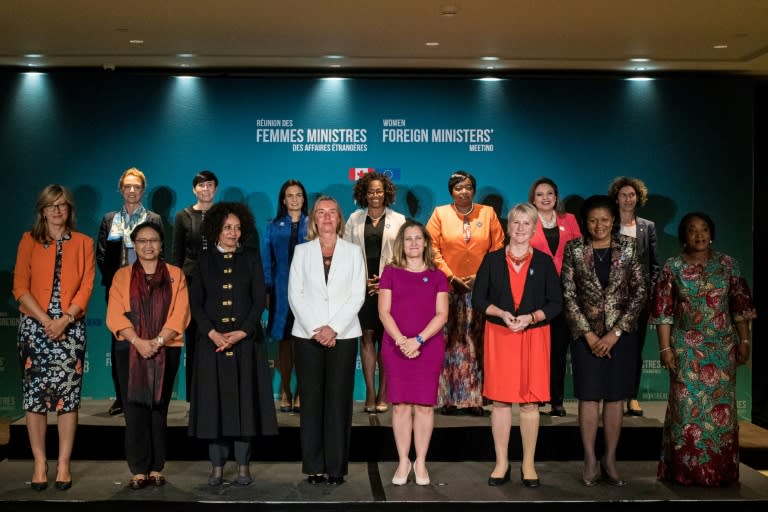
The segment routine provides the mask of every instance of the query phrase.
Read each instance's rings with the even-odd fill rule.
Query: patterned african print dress
[[[54,340],[46,336],[42,324],[33,317],[21,314],[18,335],[18,349],[22,370],[23,400],[23,409],[28,412],[43,413],[50,412],[67,413],[79,410],[86,339],[86,324],[84,318],[77,319],[66,328],[64,340]],[[68,232],[56,244],[56,254],[52,296],[47,311],[49,316],[54,319],[62,316],[60,283],[63,241],[71,238]]]
[[[688,485],[721,486],[738,481],[739,468],[738,418],[736,406],[736,375],[735,352],[739,339],[732,322],[753,318],[753,306],[749,290],[735,259],[725,254],[713,253],[705,265],[689,264],[680,256],[671,258],[666,262],[656,287],[651,324],[672,324],[671,343],[677,369],[671,377],[668,403],[663,432],[661,460],[658,469],[659,479]]]

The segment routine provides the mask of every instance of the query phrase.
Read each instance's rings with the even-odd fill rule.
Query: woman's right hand
[[[136,338],[133,343],[134,346],[141,356],[146,359],[152,358],[156,355],[159,348],[157,346],[154,342],[154,340],[148,340],[140,338]]]
[[[211,329],[208,334],[209,339],[215,344],[217,348],[221,348],[227,344],[228,340],[224,334],[219,332],[214,329]]]

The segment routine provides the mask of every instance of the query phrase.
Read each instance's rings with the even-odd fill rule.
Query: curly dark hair
[[[215,204],[207,211],[202,225],[201,232],[205,239],[215,244],[218,240],[226,217],[230,214],[234,215],[240,220],[241,228],[240,244],[255,233],[255,219],[250,209],[245,203],[237,202],[220,202]]]
[[[609,187],[608,194],[611,199],[615,201],[618,199],[618,194],[620,189],[626,186],[630,186],[634,189],[637,196],[637,206],[644,206],[648,199],[648,188],[641,179],[624,176],[616,177]]]
[[[384,188],[384,206],[386,207],[394,203],[396,192],[396,187],[389,177],[383,174],[376,172],[365,173],[360,179],[355,182],[353,193],[353,200],[362,208],[368,208],[367,192],[371,182],[377,180],[381,182]]]
[[[710,235],[710,239],[713,243],[715,240],[715,224],[712,218],[708,214],[701,212],[689,212],[682,217],[678,227],[678,238],[682,246],[686,245],[688,224],[695,219],[699,219],[705,222],[709,229]]]

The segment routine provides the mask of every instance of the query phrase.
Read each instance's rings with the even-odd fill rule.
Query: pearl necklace
[[[426,269],[426,264],[424,263],[422,263],[419,268],[412,268],[406,265],[406,270],[412,272],[420,272]]]
[[[551,229],[557,226],[557,216],[553,211],[552,218],[550,221],[546,221],[539,213],[539,218],[541,222],[543,228],[547,229]]]
[[[379,220],[385,216],[386,212],[386,210],[380,215],[378,217],[374,217],[370,214],[370,210],[368,210],[367,213],[367,215],[371,220],[374,223],[378,222]]]
[[[455,203],[452,203],[452,206],[457,213],[464,216],[468,216],[469,215],[473,212],[474,208],[474,202],[473,202],[470,209],[466,212],[462,212],[456,207]]]

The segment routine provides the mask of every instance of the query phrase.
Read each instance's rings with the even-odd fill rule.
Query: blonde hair
[[[531,221],[535,230],[538,220],[538,212],[537,208],[533,205],[529,203],[518,203],[512,207],[509,211],[507,215],[507,220],[508,226],[511,226],[513,217],[519,214],[527,215]]]
[[[118,186],[119,189],[122,189],[124,180],[129,176],[133,176],[138,178],[142,183],[142,188],[146,189],[147,185],[147,181],[144,173],[135,167],[131,167],[123,172],[119,179]]]
[[[35,220],[31,232],[33,239],[40,243],[45,243],[50,241],[44,209],[60,198],[64,199],[68,206],[68,215],[65,225],[65,229],[70,232],[74,230],[76,225],[75,206],[73,198],[70,192],[64,186],[57,184],[50,184],[42,190],[37,199]]]
[[[323,201],[332,201],[336,206],[338,217],[338,222],[336,230],[337,237],[343,237],[345,226],[343,214],[342,210],[337,200],[331,196],[323,195],[316,200],[310,212],[307,233],[307,240],[313,240],[318,237],[319,233],[318,233],[315,219],[318,206],[319,203]]]
[[[399,229],[393,244],[393,259],[387,264],[399,268],[405,268],[407,265],[407,260],[405,252],[404,241],[405,233],[406,229],[415,227],[419,228],[425,241],[425,246],[423,254],[423,261],[430,269],[434,269],[433,255],[431,239],[427,230],[422,224],[415,220],[409,219]]]

